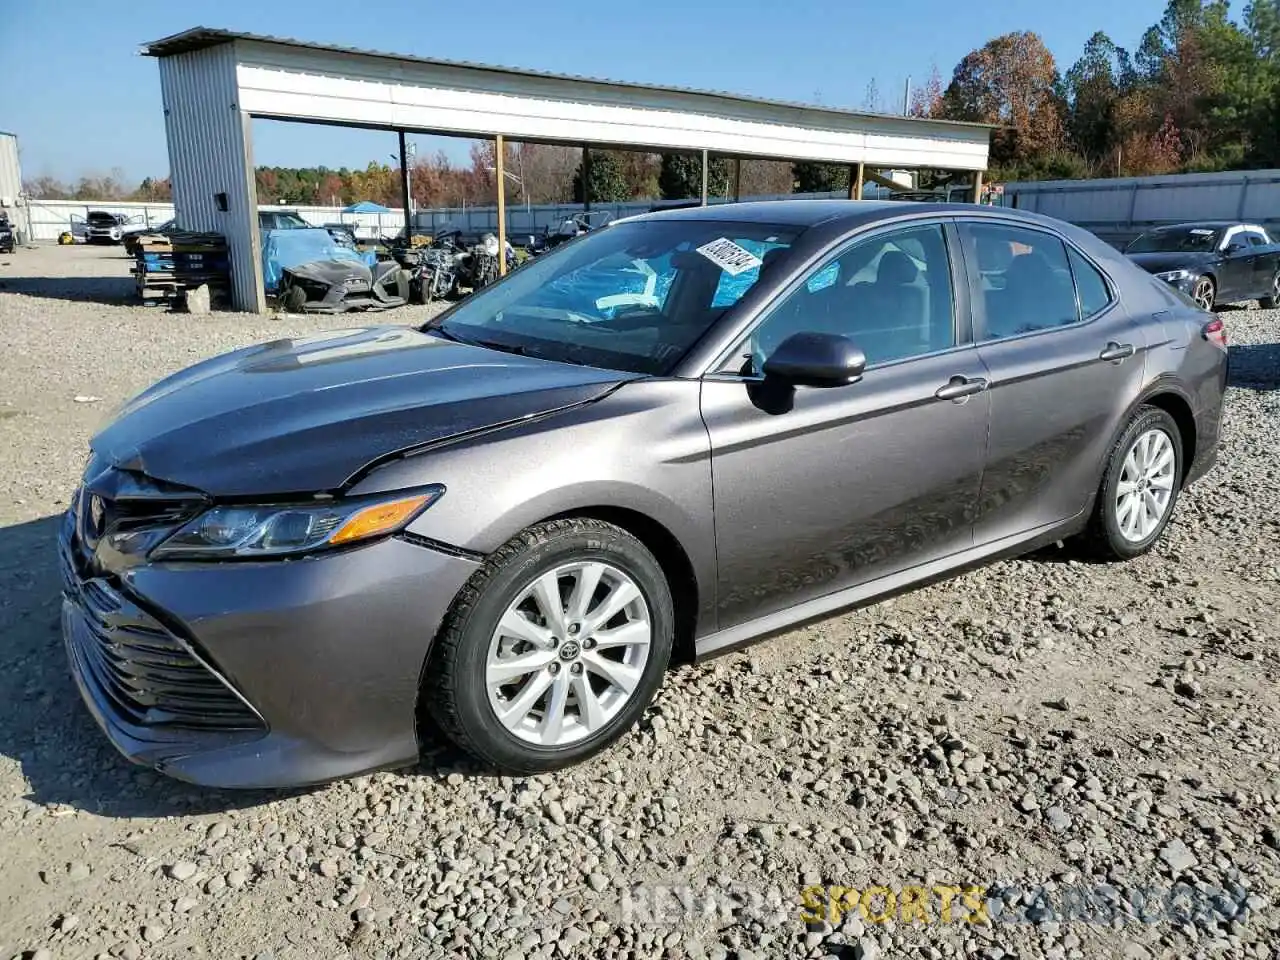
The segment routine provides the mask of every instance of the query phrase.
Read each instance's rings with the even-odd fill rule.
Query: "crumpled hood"
[[[336,490],[371,462],[396,453],[472,431],[505,424],[597,398],[635,375],[523,357],[454,342],[405,327],[376,327],[262,344],[212,358],[164,379],[129,401],[92,441],[93,450],[119,467],[219,496],[260,496]]]
[[[296,276],[315,280],[328,285],[340,284],[349,279],[360,279],[368,281],[371,275],[370,267],[361,261],[353,260],[315,260],[281,268],[283,272],[290,273]]]
[[[1129,259],[1149,273],[1158,273],[1181,269],[1199,269],[1214,259],[1213,254],[1193,252],[1158,252],[1156,253],[1145,253],[1125,254]]]

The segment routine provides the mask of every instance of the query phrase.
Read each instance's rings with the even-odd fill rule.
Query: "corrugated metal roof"
[[[634,90],[686,94],[753,104],[871,119],[909,120],[925,125],[994,128],[990,124],[932,119],[845,109],[799,102],[764,98],[722,91],[712,91],[672,85],[648,84],[469,62],[405,55],[338,45],[321,44],[290,38],[231,31],[216,28],[196,27],[147,44],[142,51],[145,55],[160,58],[240,40],[285,46],[314,51],[375,57],[405,62],[499,73],[522,77],[568,81]]]

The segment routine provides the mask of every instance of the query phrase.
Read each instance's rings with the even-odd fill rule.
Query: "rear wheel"
[[[1216,288],[1212,277],[1202,276],[1197,278],[1193,286],[1191,296],[1204,310],[1211,311],[1215,305],[1216,295]]]
[[[674,626],[672,599],[663,571],[651,553],[627,531],[601,521],[580,518],[542,523],[523,532],[495,553],[460,593],[431,654],[422,696],[426,710],[444,732],[463,749],[501,769],[525,774],[553,770],[593,755],[615,741],[633,725],[654,696],[670,659]]]
[[[1259,299],[1259,305],[1261,309],[1275,309],[1280,306],[1280,270],[1272,279],[1271,293]]]
[[[1139,556],[1151,549],[1165,530],[1177,500],[1183,474],[1183,453],[1180,433],[1174,419],[1162,409],[1145,405],[1140,409],[1113,448],[1102,480],[1090,525],[1084,536],[1084,541],[1092,553],[1103,560],[1126,560]]]

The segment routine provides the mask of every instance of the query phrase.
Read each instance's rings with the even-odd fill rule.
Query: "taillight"
[[[1208,341],[1215,344],[1223,349],[1227,349],[1227,335],[1225,325],[1221,319],[1215,318],[1204,325],[1202,329],[1202,336]]]

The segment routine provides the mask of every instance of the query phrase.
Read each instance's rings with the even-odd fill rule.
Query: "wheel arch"
[[[1193,408],[1187,397],[1170,382],[1163,382],[1155,385],[1146,392],[1139,401],[1139,406],[1143,405],[1156,407],[1168,413],[1178,427],[1183,454],[1182,473],[1180,481],[1185,482],[1195,458],[1198,436]]]

